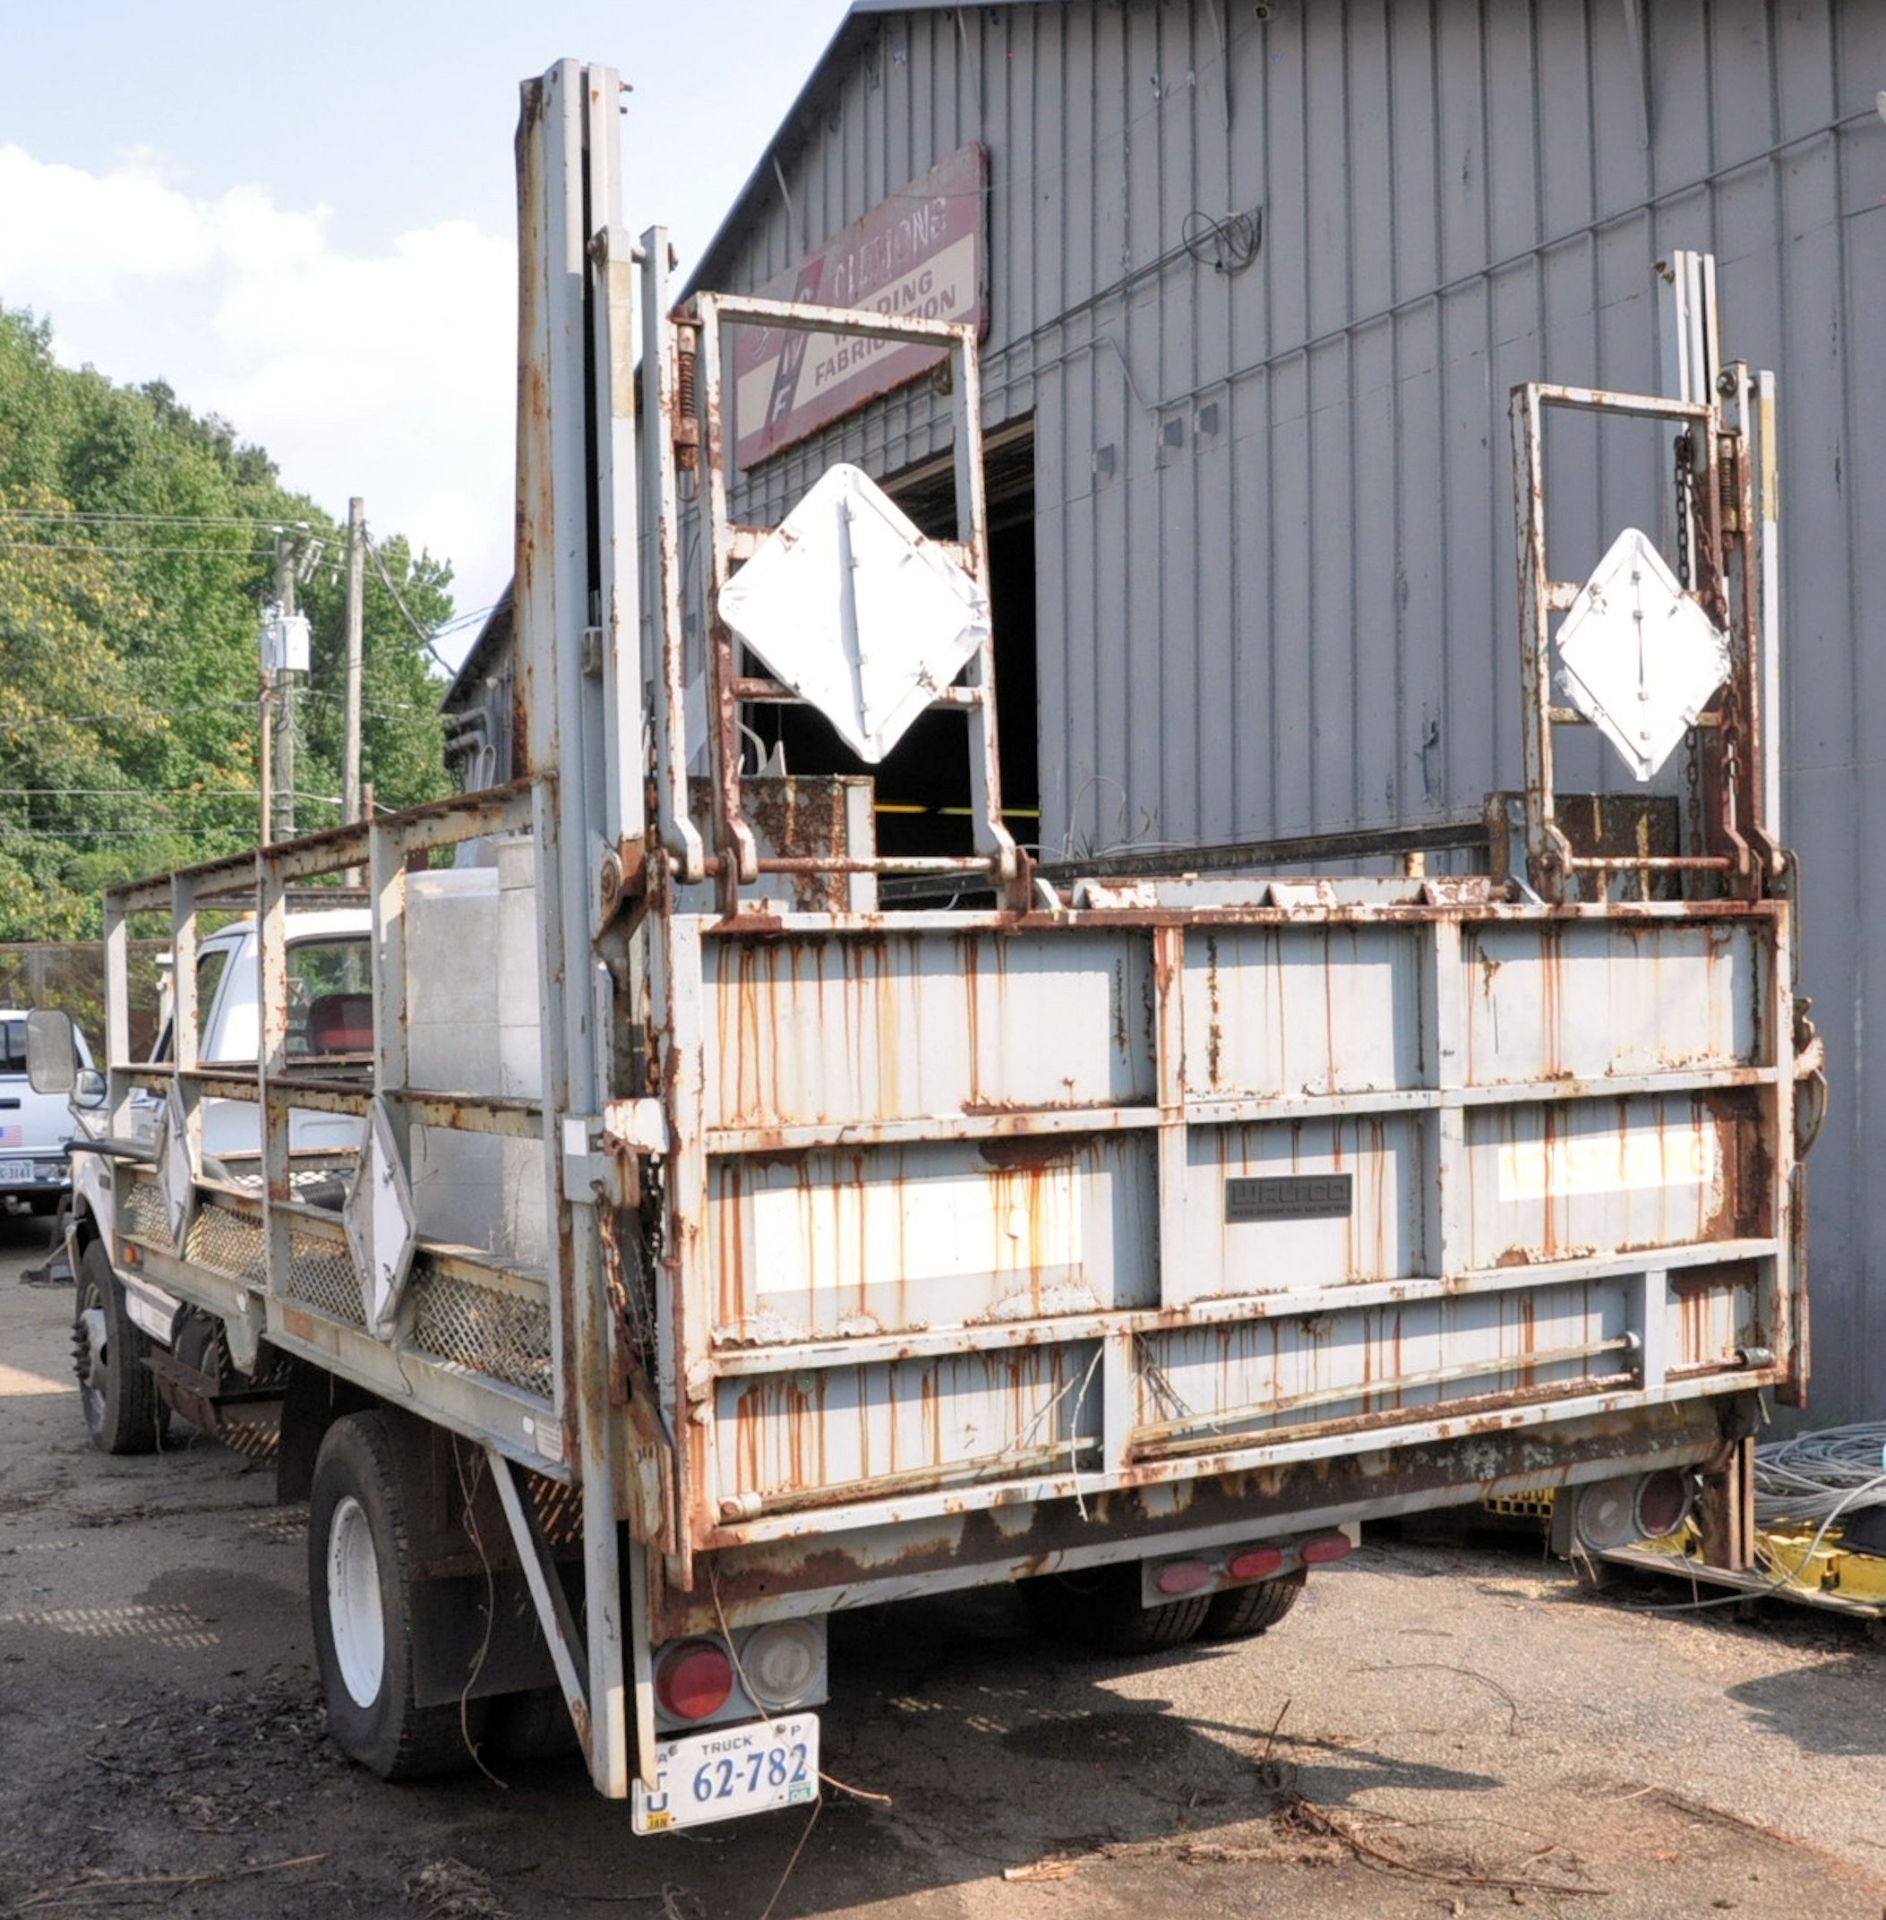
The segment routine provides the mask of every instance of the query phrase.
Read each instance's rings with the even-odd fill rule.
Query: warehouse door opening
[[[1014,839],[1032,848],[1039,839],[1037,638],[1036,634],[1034,437],[1032,419],[989,434],[985,443],[985,483],[990,532],[990,597],[995,644],[1000,762],[1005,816]],[[923,714],[885,759],[873,767],[855,757],[814,709],[795,706],[755,712],[757,730],[782,742],[790,773],[861,773],[874,777],[878,848],[883,854],[958,855],[973,851],[966,727],[975,723],[972,714],[936,711]],[[946,455],[889,478],[882,484],[922,531],[939,539],[956,535],[953,468]]]

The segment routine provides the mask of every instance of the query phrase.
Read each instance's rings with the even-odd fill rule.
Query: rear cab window
[[[287,1051],[291,1058],[329,1057],[371,1053],[373,1044],[370,951],[367,938],[358,935],[296,941],[287,948],[288,1008]]]

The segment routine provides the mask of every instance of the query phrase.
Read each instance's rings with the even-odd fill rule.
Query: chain
[[[606,1291],[612,1312],[631,1352],[646,1363],[655,1352],[654,1303],[647,1284],[645,1264],[636,1248],[625,1251],[619,1236],[616,1211],[598,1182],[595,1191],[597,1223],[603,1258]]]
[[[1692,445],[1690,435],[1686,432],[1677,435],[1674,446],[1675,536],[1678,581],[1686,589],[1693,588],[1689,533],[1693,502]]]
[[[1678,581],[1685,590],[1694,588],[1690,536],[1693,502],[1692,440],[1688,432],[1677,434],[1674,446],[1675,536]],[[1685,771],[1688,853],[1699,857],[1704,851],[1701,793],[1700,730],[1693,727],[1686,732]]]

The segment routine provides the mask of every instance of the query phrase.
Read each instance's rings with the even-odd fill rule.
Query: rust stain
[[[1214,1091],[1222,1086],[1222,1056],[1224,1036],[1217,935],[1208,932],[1205,940],[1208,1011],[1207,1051],[1208,1083]]]

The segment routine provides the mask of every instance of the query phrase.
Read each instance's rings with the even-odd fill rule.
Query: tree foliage
[[[47,324],[0,307],[0,940],[73,938],[97,932],[99,893],[112,881],[253,846],[258,826],[258,637],[261,609],[272,596],[273,527],[287,527],[298,553],[316,555],[299,595],[312,627],[312,669],[298,695],[296,826],[305,831],[337,822],[342,753],[344,528],[308,497],[287,491],[266,452],[239,442],[227,422],[191,413],[161,381],[133,389],[55,363]],[[413,804],[447,790],[437,703],[440,685],[412,623],[429,632],[451,617],[450,566],[390,535],[376,544],[410,622],[369,561],[364,605],[362,770],[382,808]]]

